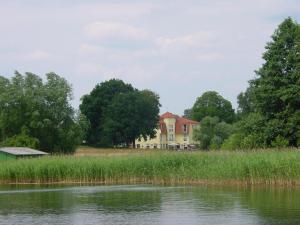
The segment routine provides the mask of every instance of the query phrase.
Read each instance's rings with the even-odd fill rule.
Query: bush
[[[21,133],[21,134],[13,136],[4,140],[1,144],[2,146],[7,147],[24,147],[35,148],[33,149],[38,148],[39,144],[39,143],[38,139],[28,136],[27,134]]]
[[[289,141],[287,140],[283,137],[279,135],[275,138],[276,139],[271,142],[271,146],[277,148],[287,147],[289,145]]]
[[[211,140],[210,146],[209,148],[213,150],[215,150],[220,149],[221,145],[223,141],[224,140],[220,137],[215,135]]]
[[[241,141],[241,149],[252,149],[263,148],[267,145],[265,145],[265,141],[263,135],[257,134],[251,134],[247,136]]]
[[[225,140],[221,147],[222,150],[237,150],[241,149],[241,143],[243,139],[244,138],[242,134],[240,134],[234,133],[236,134],[232,134],[229,138]]]

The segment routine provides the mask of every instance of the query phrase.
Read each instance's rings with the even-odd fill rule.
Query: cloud
[[[42,60],[49,59],[51,56],[51,54],[45,51],[40,50],[36,50],[34,51],[29,53],[22,56],[25,60]]]
[[[195,55],[195,59],[201,61],[213,61],[220,60],[224,58],[223,54],[215,52],[212,52],[208,53],[199,53]]]
[[[214,40],[215,42],[216,36],[211,32],[205,31],[201,31],[196,33],[180,36],[170,37],[158,37],[155,42],[158,47],[164,52],[183,50],[191,48],[206,48],[210,47],[213,43]]]
[[[101,46],[94,45],[85,43],[84,43],[80,45],[79,50],[79,54],[88,55],[93,55],[105,52],[105,48]]]
[[[89,3],[85,3],[77,7],[77,10],[81,12],[86,12],[88,16],[93,16],[105,18],[135,18],[150,13],[156,8],[154,4],[146,3],[131,3],[128,2],[124,3],[99,3],[93,4]]]
[[[270,36],[282,20],[288,16],[300,21],[300,0],[255,0],[251,1],[241,0],[216,0],[156,1],[118,0],[106,1],[102,0],[66,1],[10,0],[12,1],[0,1],[0,25],[1,37],[0,48],[1,74],[11,74],[16,68],[20,71],[30,71],[40,74],[44,74],[50,70],[58,72],[74,85],[74,95],[78,102],[82,94],[88,93],[96,83],[114,77],[118,77],[132,83],[136,88],[149,88],[157,91],[161,96],[163,111],[167,109],[176,113],[181,113],[185,107],[190,107],[196,98],[206,90],[217,90],[235,105],[237,94],[248,86],[247,81],[254,76],[254,70],[258,68],[263,61],[261,57],[265,44],[270,40]]]
[[[85,30],[87,35],[92,38],[100,39],[100,40],[104,39],[113,38],[137,39],[142,39],[146,37],[147,36],[147,32],[145,30],[126,24],[118,22],[106,21],[97,21],[99,22],[94,22],[86,26]]]

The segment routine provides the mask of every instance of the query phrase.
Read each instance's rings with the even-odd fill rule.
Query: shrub
[[[9,147],[25,147],[34,148],[38,148],[39,144],[39,143],[38,139],[28,136],[27,134],[21,133],[21,134],[13,136],[4,140],[1,144],[2,146]]]
[[[240,134],[234,133],[236,134],[232,134],[229,138],[225,140],[221,147],[222,150],[236,150],[241,149],[241,142],[243,139],[244,138],[242,134]]]
[[[278,148],[287,147],[289,145],[289,141],[287,140],[283,137],[279,135],[275,138],[276,139],[271,142],[271,146],[274,147]]]
[[[263,148],[265,147],[265,143],[264,136],[259,134],[251,134],[247,136],[241,141],[241,146],[239,146],[243,149],[248,149]]]

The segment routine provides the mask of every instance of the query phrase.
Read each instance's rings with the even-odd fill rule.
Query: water
[[[169,187],[138,185],[124,185],[120,186],[17,186],[0,186],[0,224],[59,224],[63,225],[80,224],[98,224],[113,225],[117,224],[144,225],[160,224],[164,225],[203,224],[245,224],[249,225],[262,224],[270,225],[274,224],[300,224],[300,189],[276,188],[265,188],[261,187],[251,188],[223,187],[198,186],[184,187]]]

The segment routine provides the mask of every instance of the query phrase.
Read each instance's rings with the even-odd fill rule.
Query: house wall
[[[16,158],[16,156],[14,155],[9,154],[4,152],[0,152],[0,160],[17,159]]]
[[[187,134],[187,140],[184,140],[184,134],[176,134],[175,131],[175,123],[174,119],[168,119],[164,119],[167,127],[167,131],[169,131],[168,126],[169,124],[173,124],[174,130],[172,134],[174,135],[174,140],[172,141],[168,141],[168,137],[167,134],[162,134],[160,129],[156,129],[156,137],[152,139],[148,138],[146,142],[143,138],[140,141],[136,139],[136,147],[139,148],[153,148],[164,149],[168,148],[166,144],[180,144],[180,148],[183,149],[188,145],[191,144],[197,144],[197,142],[193,140],[193,132],[195,128],[200,125],[189,125],[189,131]]]

